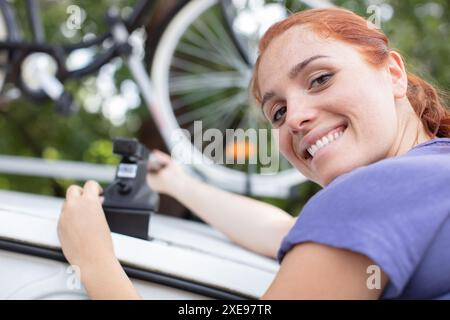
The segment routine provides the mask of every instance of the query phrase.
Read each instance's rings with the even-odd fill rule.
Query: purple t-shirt
[[[390,280],[381,297],[385,299],[450,299],[450,138],[437,138],[416,146],[405,154],[380,161],[354,170],[338,177],[310,199],[303,209],[295,224],[283,240],[277,257],[280,262],[288,251],[297,244],[308,241],[350,250],[367,256],[387,274]]]

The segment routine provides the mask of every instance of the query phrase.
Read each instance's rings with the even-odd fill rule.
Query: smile
[[[308,153],[313,157],[318,151],[322,149],[326,146],[339,139],[343,134],[346,128],[340,127],[338,128],[333,130],[319,139],[307,149]]]

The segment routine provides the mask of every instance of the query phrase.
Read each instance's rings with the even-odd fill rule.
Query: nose
[[[304,103],[300,104],[297,102],[287,102],[287,111],[285,121],[289,129],[292,134],[300,134],[305,135],[308,131],[312,124],[317,118],[318,113],[317,109],[310,106],[306,106]]]

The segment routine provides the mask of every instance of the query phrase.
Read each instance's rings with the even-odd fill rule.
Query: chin
[[[318,177],[318,181],[314,181],[323,187],[327,186],[329,184],[338,177],[349,172],[350,172],[359,167],[359,166],[346,163],[346,164],[336,166],[336,165],[330,168],[325,169],[323,174]]]

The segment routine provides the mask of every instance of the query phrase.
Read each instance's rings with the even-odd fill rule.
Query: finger
[[[95,181],[91,180],[90,180],[86,182],[83,189],[83,195],[94,197],[99,197],[99,196],[103,191],[102,187]]]
[[[149,158],[148,164],[147,168],[149,172],[153,173],[157,172],[161,169],[165,167],[167,163],[162,159],[158,157],[159,156],[153,153],[152,153]]]
[[[70,185],[66,192],[66,198],[67,200],[79,197],[82,195],[83,191],[83,190],[80,186],[74,185]]]
[[[157,149],[154,149],[152,153],[154,153],[157,158],[161,161],[165,162],[169,162],[171,159],[170,155]]]
[[[179,161],[176,157],[163,152],[158,150],[156,150],[155,155],[159,161],[167,165],[174,163],[179,163]]]

